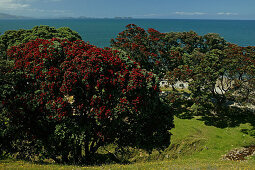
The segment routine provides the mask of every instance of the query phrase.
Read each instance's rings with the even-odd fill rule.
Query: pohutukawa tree
[[[21,45],[13,47],[8,51],[8,56],[15,62],[12,72],[20,72],[22,78],[12,88],[16,91],[8,96],[4,99],[5,116],[9,118],[9,126],[16,127],[16,131],[12,140],[29,141],[29,147],[41,146],[40,154],[58,161],[79,163],[91,161],[98,148],[111,143],[116,143],[119,147],[128,146],[141,148],[150,151],[153,149],[163,149],[170,145],[170,135],[169,131],[173,126],[173,116],[166,105],[162,103],[159,97],[160,93],[156,76],[152,73],[140,68],[138,64],[127,57],[121,57],[120,52],[109,49],[103,49],[87,44],[82,41],[70,42],[66,40],[55,39],[47,40],[37,39]],[[21,149],[19,152],[26,151]]]
[[[163,78],[166,72],[175,68],[182,64],[182,60],[181,49],[177,46],[175,46],[167,41],[169,40],[165,38],[166,34],[158,31],[154,29],[150,28],[146,32],[144,29],[133,24],[129,24],[124,31],[118,34],[117,38],[111,40],[111,45],[112,47],[122,51],[129,56],[134,60],[139,63],[141,67],[156,74],[161,78]]]
[[[253,86],[254,82],[254,61],[254,47],[242,47],[234,46],[227,42],[217,34],[211,33],[201,36],[193,31],[187,32],[179,32],[161,33],[153,29],[149,29],[147,31],[133,24],[129,24],[124,31],[120,33],[116,38],[112,40],[112,47],[120,50],[125,54],[129,55],[144,68],[153,72],[160,78],[166,78],[174,91],[176,82],[180,81],[189,83],[190,99],[194,102],[193,109],[196,110],[201,110],[201,113],[212,112],[221,112],[223,108],[226,108],[228,102],[246,101],[253,102],[252,97],[254,94]]]
[[[223,50],[226,45],[226,41],[221,37],[217,34],[210,33],[203,36],[199,36],[198,34],[193,31],[187,32],[179,32],[161,33],[155,29],[149,28],[146,32],[144,29],[133,24],[129,24],[124,31],[118,34],[117,38],[111,40],[111,46],[117,49],[130,56],[134,60],[139,63],[142,68],[146,69],[155,73],[160,78],[166,78],[169,84],[174,88],[174,84],[178,81],[189,81],[192,69],[190,63],[185,63],[185,56],[190,55],[196,50],[202,53],[205,53],[214,49]]]

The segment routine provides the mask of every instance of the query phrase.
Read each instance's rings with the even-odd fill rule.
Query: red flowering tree
[[[163,78],[166,72],[175,68],[182,63],[182,59],[181,50],[178,46],[178,42],[176,46],[171,43],[169,43],[165,33],[161,33],[155,29],[149,28],[146,32],[144,29],[133,24],[129,24],[124,31],[118,34],[117,38],[111,40],[111,46],[120,50],[129,55],[134,60],[139,63],[141,67],[156,74],[161,78]]]
[[[153,74],[141,68],[128,57],[119,57],[119,52],[108,49],[103,49],[87,44],[82,41],[69,42],[69,41],[56,39],[48,40],[37,39],[28,43],[13,47],[8,52],[8,56],[14,60],[15,64],[12,72],[19,71],[23,78],[14,85],[15,93],[6,97],[4,101],[4,108],[7,110],[6,115],[10,120],[10,124],[15,127],[19,127],[16,133],[18,140],[21,134],[27,139],[22,141],[29,141],[29,147],[35,147],[32,142],[39,141],[43,148],[40,153],[57,161],[80,163],[90,161],[99,147],[111,143],[116,143],[119,147],[130,146],[141,148],[150,151],[155,148],[158,149],[163,149],[169,145],[171,135],[169,131],[173,126],[173,117],[167,106],[160,101],[159,94],[158,81]]]

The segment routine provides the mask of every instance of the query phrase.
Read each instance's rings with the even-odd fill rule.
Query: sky
[[[87,17],[104,18],[122,17],[145,18],[174,19],[226,19],[255,20],[255,0],[0,0],[0,13],[5,13],[15,15],[38,18],[48,18],[71,17],[78,17],[83,16]]]

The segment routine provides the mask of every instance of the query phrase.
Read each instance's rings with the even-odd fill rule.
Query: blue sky
[[[6,13],[16,15],[28,16],[38,18],[74,17],[84,16],[91,17],[100,17],[98,18],[122,16],[123,17],[146,18],[178,19],[242,19],[255,20],[255,0],[0,0],[0,13]]]

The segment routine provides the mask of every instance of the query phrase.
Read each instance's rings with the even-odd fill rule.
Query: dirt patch
[[[232,150],[230,152],[223,156],[223,159],[227,160],[231,160],[238,161],[246,160],[245,158],[254,154],[255,154],[255,146],[248,146],[250,147],[246,147]]]

